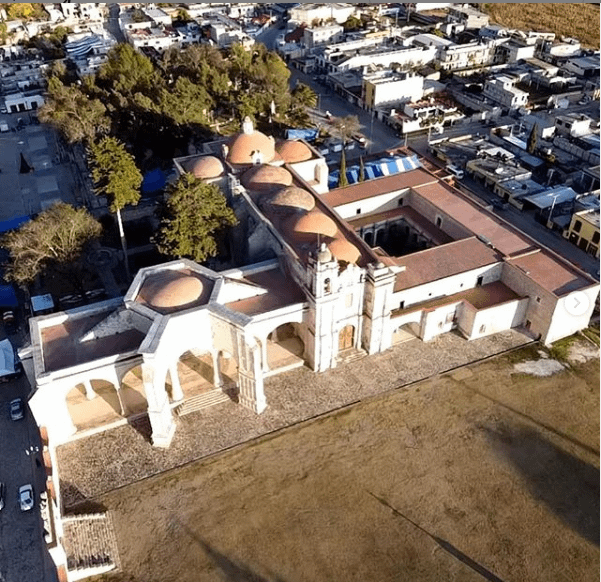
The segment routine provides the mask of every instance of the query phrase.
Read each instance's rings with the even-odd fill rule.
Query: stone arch
[[[65,395],[66,407],[72,422],[78,432],[86,430],[90,430],[109,423],[117,421],[127,416],[122,404],[120,391],[114,384],[104,379],[87,379],[82,382],[75,384]]]
[[[401,325],[397,326],[392,333],[392,337],[391,344],[395,345],[406,342],[419,337],[419,324],[415,322],[408,322]]]
[[[238,386],[239,378],[239,363],[237,358],[227,350],[221,348],[216,355],[217,369],[221,384],[221,387],[225,390],[236,388]]]
[[[374,239],[374,235],[372,231],[367,231],[369,232],[364,233],[364,237],[363,237],[366,244],[371,247],[373,246]]]
[[[165,381],[165,388],[172,401],[177,401],[193,397],[221,387],[223,383],[221,378],[217,351],[205,348],[189,347],[178,356],[168,368]]]
[[[291,322],[287,322],[279,325],[267,334],[264,344],[264,371],[273,371],[295,365],[302,365],[304,362],[305,344],[301,336],[299,328],[299,323]]]
[[[383,228],[379,228],[376,233],[375,238],[375,242],[374,244],[376,247],[381,246],[385,243],[385,229]]]
[[[145,413],[148,409],[148,402],[142,379],[142,366],[139,364],[128,369],[122,371],[120,375],[120,392],[121,400],[124,410],[125,415],[128,416]]]

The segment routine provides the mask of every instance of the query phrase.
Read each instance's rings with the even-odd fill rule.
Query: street
[[[42,449],[37,426],[27,406],[23,420],[12,421],[9,416],[9,401],[20,396],[26,402],[30,387],[26,376],[22,375],[17,380],[1,385],[0,410],[0,479],[5,485],[5,506],[0,512],[0,582],[53,582],[57,580],[56,570],[43,538],[43,524],[40,513],[39,495],[45,489],[45,471],[42,460]],[[20,511],[18,496],[18,487],[26,484],[33,484],[35,505],[32,510],[25,512]],[[40,463],[39,467],[36,458]]]

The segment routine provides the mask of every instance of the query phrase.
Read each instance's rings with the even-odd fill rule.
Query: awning
[[[0,377],[16,373],[15,364],[15,359],[14,350],[10,340],[6,339],[1,341],[0,342]]]

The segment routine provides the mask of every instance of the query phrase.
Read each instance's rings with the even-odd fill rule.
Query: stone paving
[[[268,408],[263,414],[257,415],[233,402],[226,402],[178,419],[176,432],[170,447],[166,450],[154,448],[141,433],[131,426],[122,426],[60,446],[57,450],[63,500],[66,507],[116,488],[223,450],[249,440],[360,400],[365,399],[530,342],[531,338],[520,330],[513,330],[469,342],[454,333],[445,334],[428,343],[414,340],[400,344],[381,354],[360,359],[320,374],[304,367],[266,379],[265,386]]]

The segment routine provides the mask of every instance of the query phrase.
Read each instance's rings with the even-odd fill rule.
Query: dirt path
[[[515,371],[515,362],[541,357],[531,348],[505,358],[464,369],[386,397],[379,398],[208,460],[127,487],[101,498],[113,515],[124,572],[102,580],[169,581],[287,582],[306,581],[422,581],[565,582],[597,580],[599,564],[599,362],[595,359],[542,378]]]

